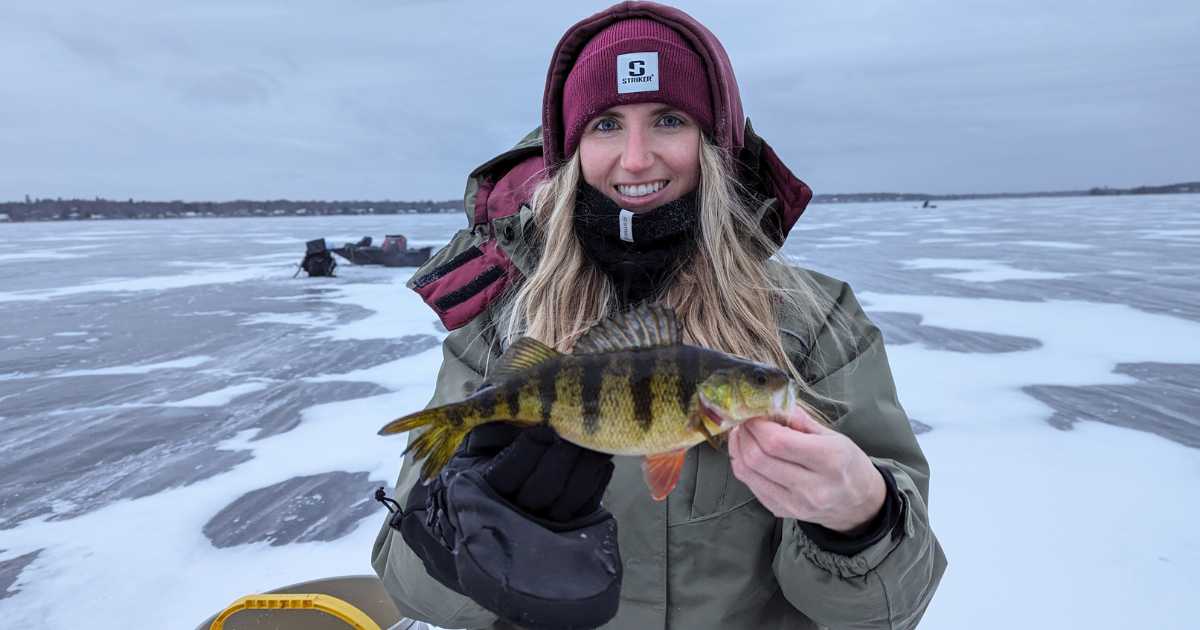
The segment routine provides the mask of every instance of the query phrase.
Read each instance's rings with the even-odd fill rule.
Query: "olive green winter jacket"
[[[727,453],[703,443],[689,450],[679,483],[664,502],[653,501],[643,481],[639,458],[614,457],[616,468],[603,504],[616,517],[624,572],[619,613],[605,628],[751,629],[824,627],[898,629],[915,627],[928,604],[947,564],[927,519],[929,468],[898,400],[879,329],[869,321],[846,283],[809,271],[849,321],[848,330],[826,325],[812,341],[790,332],[803,330],[796,313],[784,312],[779,323],[788,352],[817,392],[837,402],[820,408],[836,429],[852,439],[881,467],[891,470],[904,502],[901,531],[850,557],[816,547],[791,519],[774,517],[733,474]],[[474,602],[433,580],[399,533],[384,523],[373,550],[372,563],[402,614],[446,628],[512,628]],[[430,407],[461,401],[473,393],[503,346],[496,329],[501,300],[444,340],[444,359]],[[494,220],[494,239],[527,278],[536,265],[536,254],[525,242],[526,227],[532,229],[531,212],[523,207],[520,213]],[[411,456],[406,456],[396,485],[398,502],[403,505],[419,474]],[[436,259],[444,260],[490,237],[464,229]]]

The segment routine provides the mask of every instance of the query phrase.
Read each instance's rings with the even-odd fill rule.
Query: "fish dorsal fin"
[[[656,502],[665,499],[676,484],[680,476],[688,449],[684,448],[657,454],[645,455],[642,464],[644,479],[651,492],[652,497]]]
[[[630,349],[644,349],[683,344],[682,329],[677,322],[674,310],[666,307],[642,305],[631,311],[617,314],[604,320],[585,333],[576,343],[573,350],[573,354],[598,354]]]
[[[516,341],[498,358],[497,362],[480,389],[514,374],[525,370],[541,362],[560,356],[558,352],[546,345],[530,337],[521,337]]]

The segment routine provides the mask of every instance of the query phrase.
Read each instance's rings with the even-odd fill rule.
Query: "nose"
[[[639,126],[635,125],[626,136],[625,144],[620,163],[621,168],[630,173],[637,173],[649,169],[653,164],[654,158],[646,132]]]

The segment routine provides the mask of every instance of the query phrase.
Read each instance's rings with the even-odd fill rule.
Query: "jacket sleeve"
[[[797,608],[823,627],[896,630],[916,627],[946,568],[946,558],[930,527],[927,512],[929,468],[897,397],[879,329],[868,319],[847,285],[814,273],[815,280],[834,298],[844,319],[831,318],[817,335],[803,369],[816,392],[830,399],[814,405],[832,421],[834,428],[852,439],[880,467],[892,472],[903,503],[900,529],[855,555],[847,556],[826,551],[807,538],[793,519],[781,519],[782,536],[772,567],[785,596]]]
[[[388,517],[377,537],[372,554],[372,565],[400,612],[406,617],[448,628],[481,628],[496,623],[497,617],[467,597],[446,587],[428,575],[421,560],[404,541],[399,531],[390,527]],[[469,396],[483,379],[487,361],[492,357],[492,343],[485,329],[488,318],[481,315],[468,325],[449,334],[443,344],[443,361],[438,377],[433,398],[426,408],[457,402]],[[396,487],[395,498],[400,505],[406,505],[409,493],[418,481],[420,467],[416,467],[411,453],[405,456]]]

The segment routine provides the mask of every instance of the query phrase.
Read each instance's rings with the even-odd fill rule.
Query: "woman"
[[[384,525],[372,561],[402,613],[443,627],[626,628],[914,627],[944,572],[945,559],[927,521],[928,469],[896,394],[879,334],[843,282],[771,260],[812,195],[743,120],[739,92],[725,50],[709,31],[679,10],[650,3],[625,2],[580,22],[565,34],[554,53],[545,90],[542,129],[473,173],[466,194],[472,225],[418,272],[411,283],[451,329],[432,407],[469,397],[510,340],[527,334],[566,353],[585,330],[611,313],[649,302],[673,307],[685,325],[686,341],[777,366],[790,372],[806,395],[787,426],[754,420],[730,432],[727,450],[703,444],[689,451],[680,481],[664,502],[652,501],[636,460],[603,455],[567,444],[547,429],[486,424],[472,431],[443,474],[424,487],[409,456],[396,487],[406,508]]]

